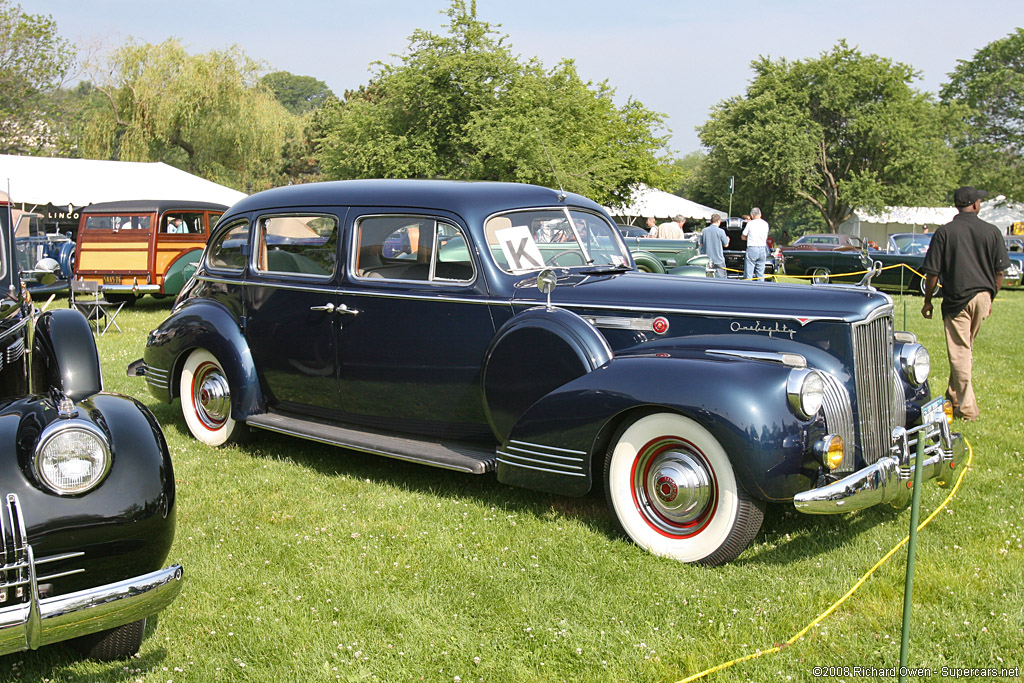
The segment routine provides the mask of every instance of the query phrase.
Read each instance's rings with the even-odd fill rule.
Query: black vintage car
[[[104,660],[128,657],[140,648],[147,618],[167,606],[180,591],[183,570],[179,565],[164,566],[175,531],[175,488],[171,463],[162,431],[150,411],[132,398],[103,392],[99,360],[90,327],[79,312],[63,308],[38,314],[20,280],[11,231],[9,203],[0,207],[0,409],[0,655],[70,640],[87,656]]]
[[[894,331],[893,299],[868,287],[814,287],[761,283],[639,273],[623,238],[601,206],[583,197],[531,185],[398,180],[304,184],[262,192],[242,200],[226,212],[169,317],[148,336],[144,357],[128,367],[163,402],[180,398],[186,424],[195,437],[213,446],[244,437],[254,427],[467,473],[490,474],[511,485],[576,496],[604,488],[613,515],[626,535],[655,554],[713,565],[738,557],[760,529],[765,502],[784,502],[810,514],[852,511],[880,503],[907,504],[913,443],[928,440],[924,478],[948,479],[964,448],[941,415],[944,402],[929,401],[929,355],[911,334]]]

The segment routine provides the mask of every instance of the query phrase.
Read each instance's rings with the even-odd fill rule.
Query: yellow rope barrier
[[[872,575],[909,541],[909,534],[887,553],[851,587],[849,591],[813,620],[804,628],[783,644],[765,650],[761,650],[721,664],[681,680],[677,683],[690,683],[697,680],[740,663],[767,655],[776,653],[794,644],[808,633],[814,627],[826,618],[853,595]],[[957,493],[973,459],[973,447],[966,441],[968,448],[968,459],[959,475],[955,485],[945,500],[922,522],[918,526],[918,532],[926,526],[944,509]]]

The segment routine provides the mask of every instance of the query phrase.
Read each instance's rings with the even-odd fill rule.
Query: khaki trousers
[[[969,420],[977,419],[980,412],[972,385],[973,343],[980,329],[982,321],[990,315],[992,298],[988,292],[979,292],[958,315],[943,319],[950,367],[949,381],[946,396],[952,402],[956,416]]]

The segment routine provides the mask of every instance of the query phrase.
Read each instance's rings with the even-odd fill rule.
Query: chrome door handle
[[[330,313],[348,314],[353,315],[357,315],[361,312],[356,309],[350,309],[344,304],[336,306],[332,303],[329,302],[320,306],[314,306],[310,307],[310,311],[320,311]]]

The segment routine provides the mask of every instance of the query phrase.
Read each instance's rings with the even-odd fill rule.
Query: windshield
[[[490,255],[504,272],[516,274],[539,270],[547,267],[610,266],[629,266],[629,255],[614,227],[599,215],[582,211],[556,208],[517,211],[493,216],[486,221],[485,229]]]
[[[892,237],[897,250],[901,254],[914,255],[923,254],[927,252],[930,242],[931,234],[915,234],[911,235],[900,235]]]

